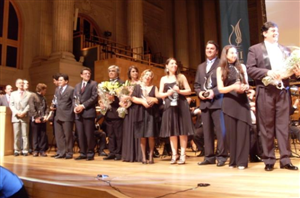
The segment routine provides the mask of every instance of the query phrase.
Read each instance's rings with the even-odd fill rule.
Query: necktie
[[[81,93],[83,93],[85,89],[86,85],[86,83],[84,81],[81,89]]]
[[[20,98],[24,98],[23,97],[24,92],[22,90],[20,93]]]
[[[60,95],[62,95],[63,89],[64,88],[60,87],[59,90]]]

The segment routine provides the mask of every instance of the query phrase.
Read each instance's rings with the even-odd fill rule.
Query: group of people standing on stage
[[[162,77],[159,90],[152,82],[155,73],[149,69],[142,72],[140,79],[138,77],[138,68],[132,65],[128,71],[129,84],[134,87],[132,93],[125,98],[131,101],[132,105],[128,109],[128,113],[123,120],[118,115],[117,110],[124,99],[115,98],[111,105],[111,109],[106,112],[104,121],[109,141],[108,145],[110,153],[103,160],[113,159],[117,160],[121,159],[126,162],[140,161],[144,164],[154,164],[153,158],[155,146],[155,138],[160,137],[170,137],[172,156],[171,164],[184,164],[186,159],[185,150],[187,146],[188,136],[195,134],[188,103],[185,96],[191,95],[191,90],[187,81],[186,77],[178,72],[178,67],[174,58],[169,58],[166,63],[166,76]],[[110,81],[114,82],[122,82],[119,78],[119,67],[114,65],[108,68],[109,72]],[[180,155],[177,154],[178,146],[178,136],[180,141]],[[100,103],[100,108],[103,108]]]
[[[204,160],[197,165],[215,164],[219,167],[224,166],[229,156],[229,167],[243,169],[247,168],[251,141],[250,132],[253,128],[253,120],[250,112],[248,75],[256,82],[256,110],[257,130],[261,136],[262,156],[266,171],[272,171],[276,160],[274,149],[274,138],[276,134],[280,155],[280,168],[292,170],[299,170],[290,161],[289,136],[288,132],[289,118],[290,94],[288,88],[289,79],[281,79],[279,69],[283,64],[286,48],[278,44],[278,28],[276,24],[271,22],[266,22],[262,28],[264,42],[250,47],[246,66],[239,62],[237,48],[232,45],[228,45],[223,48],[220,59],[218,57],[220,48],[214,41],[207,41],[205,52],[207,60],[198,66],[195,81],[195,91],[200,100],[200,107],[203,126],[205,155]],[[122,160],[126,162],[140,161],[144,164],[154,164],[155,137],[169,137],[172,155],[170,164],[185,164],[188,136],[194,135],[195,131],[187,98],[191,93],[191,89],[185,76],[179,72],[175,58],[169,58],[166,62],[165,67],[166,75],[161,78],[159,89],[151,83],[155,74],[149,69],[142,72],[140,79],[138,67],[131,66],[128,71],[128,82],[134,89],[125,99],[112,95],[107,95],[112,102],[104,117],[105,131],[109,140],[108,147],[109,153],[103,160]],[[83,68],[80,75],[82,79],[74,88],[68,85],[69,79],[67,74],[59,74],[53,77],[54,82],[57,86],[51,106],[52,117],[49,116],[45,95],[47,86],[41,83],[37,85],[36,94],[32,97],[24,91],[22,79],[18,79],[16,83],[18,90],[11,94],[9,105],[13,113],[13,117],[15,140],[15,153],[16,157],[21,151],[19,137],[22,133],[23,143],[23,154],[27,154],[27,125],[21,123],[28,123],[29,119],[35,132],[33,147],[35,156],[41,155],[45,157],[46,141],[45,122],[51,118],[54,124],[57,152],[53,157],[69,159],[73,158],[73,123],[75,122],[80,150],[80,154],[75,160],[93,160],[95,153],[95,143],[94,130],[96,114],[96,105],[98,100],[97,83],[91,79],[91,69]],[[108,76],[111,83],[124,83],[119,77],[119,66],[113,65],[108,68]],[[279,89],[273,85],[263,86],[262,80],[266,75],[283,82],[285,89]],[[133,104],[127,108],[128,114],[122,119],[118,114],[118,108],[129,101]],[[300,77],[300,64],[294,70],[295,76]],[[215,135],[217,139],[217,153],[214,145]],[[104,105],[100,103],[100,109],[105,109]],[[178,141],[180,146],[180,154],[178,150]]]
[[[217,57],[219,50],[218,45],[212,41],[209,41],[206,46],[206,51],[207,61],[199,65],[195,82],[195,90],[201,99],[200,106],[202,113],[205,151],[205,159],[197,165],[215,164],[217,160],[217,166],[223,166],[229,155],[229,167],[243,169],[247,168],[250,149],[250,143],[253,144],[250,140],[250,130],[253,129],[251,115],[250,104],[246,94],[249,90],[248,75],[255,81],[256,87],[256,105],[255,103],[257,129],[260,135],[262,150],[262,159],[265,164],[265,171],[272,171],[276,160],[274,140],[276,136],[280,153],[280,168],[291,170],[298,170],[298,168],[292,164],[289,157],[291,156],[289,137],[289,119],[291,103],[291,98],[289,90],[289,79],[281,79],[279,69],[284,67],[284,62],[287,49],[278,44],[278,28],[276,24],[272,22],[265,22],[261,31],[265,41],[249,48],[247,67],[239,62],[237,48],[232,45],[225,46],[222,51],[220,61]],[[283,81],[285,88],[279,89],[273,85],[263,86],[262,79],[267,76],[269,76],[279,81]],[[296,65],[294,71],[296,77],[298,78],[300,74],[300,65]],[[214,132],[216,133],[217,139],[217,153],[214,152]]]

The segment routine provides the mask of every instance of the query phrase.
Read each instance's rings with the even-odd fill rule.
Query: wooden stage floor
[[[121,197],[144,198],[158,198],[162,197],[169,198],[220,197],[279,197],[300,198],[300,171],[290,171],[279,168],[278,160],[275,165],[275,169],[271,172],[264,171],[264,163],[250,163],[248,168],[244,170],[239,170],[236,168],[229,168],[228,165],[221,167],[214,165],[198,166],[197,162],[202,161],[204,157],[196,157],[194,152],[188,152],[189,157],[185,165],[169,165],[170,158],[155,158],[155,164],[151,165],[143,165],[140,163],[130,163],[118,161],[104,161],[102,157],[96,156],[95,161],[81,161],[61,159],[54,159],[50,157],[34,157],[30,156],[26,157],[22,156],[17,157],[11,156],[7,156],[0,159],[0,165],[9,169],[18,175],[24,180],[39,183],[55,185],[57,187],[44,187],[45,195],[30,192],[33,198],[39,197],[48,198],[55,196],[50,196],[52,191],[60,188],[63,194],[54,197]],[[66,186],[76,186],[72,191],[77,195],[68,195]],[[300,159],[293,157],[291,162],[300,168]],[[97,174],[104,174],[110,176],[102,180],[96,180]],[[197,187],[197,183],[210,183],[209,187]],[[104,192],[107,194],[89,194],[87,190]],[[36,187],[41,190],[43,187]]]

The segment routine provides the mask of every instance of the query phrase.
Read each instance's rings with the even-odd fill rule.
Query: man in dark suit
[[[280,70],[284,64],[284,60],[289,54],[289,50],[278,44],[278,40],[279,34],[277,25],[272,22],[265,22],[261,30],[262,34],[264,38],[264,42],[254,45],[249,48],[247,64],[247,69],[248,75],[256,82],[256,105],[257,123],[258,129],[261,135],[262,146],[264,155],[263,160],[265,164],[265,171],[271,171],[274,169],[274,165],[276,161],[274,143],[275,133],[277,139],[280,152],[280,168],[291,170],[298,170],[298,167],[292,165],[289,157],[291,153],[289,139],[289,117],[291,101],[289,89],[289,79],[281,79]],[[273,85],[264,86],[262,80],[265,76],[269,76],[274,79],[278,80],[282,80],[285,88],[280,90]],[[296,73],[300,75],[299,68]]]
[[[81,71],[81,75],[82,81],[75,86],[74,93],[74,97],[73,105],[75,116],[75,123],[78,135],[80,151],[80,156],[74,159],[79,160],[83,159],[92,160],[94,159],[94,155],[95,141],[94,132],[96,113],[95,105],[96,105],[98,97],[97,88],[97,82],[91,80],[91,70],[85,67]]]
[[[32,145],[33,149],[33,156],[36,157],[40,155],[40,156],[45,157],[47,156],[46,152],[48,148],[48,140],[46,128],[46,124],[48,117],[48,113],[47,102],[45,96],[47,90],[47,86],[43,83],[39,83],[36,87],[36,93],[32,93],[30,98],[29,101],[29,115],[31,119],[30,121],[33,139]]]
[[[72,104],[73,100],[74,88],[68,85],[69,79],[68,75],[64,74],[60,74],[58,81],[59,86],[60,87],[56,88],[55,95],[57,96],[56,113],[54,120],[55,132],[56,144],[57,142],[58,155],[54,158],[58,159],[62,158],[69,159],[73,159],[73,131],[74,113]]]
[[[199,162],[198,165],[215,164],[217,159],[217,167],[224,166],[228,156],[225,144],[225,127],[224,122],[223,113],[221,109],[223,94],[220,94],[217,87],[216,72],[216,68],[218,67],[219,61],[218,57],[219,47],[214,41],[208,41],[205,49],[207,60],[198,66],[196,75],[194,88],[201,101],[200,104],[200,108],[202,112],[202,116],[204,137],[205,153],[205,157],[203,162]],[[219,153],[215,154],[214,139],[214,132],[216,133],[217,139],[218,152]]]
[[[111,160],[109,159],[121,160],[122,137],[123,129],[123,119],[118,116],[118,114],[117,110],[119,106],[119,101],[118,97],[111,95],[110,96],[110,100],[114,100],[111,104],[111,109],[108,110],[105,115],[105,119],[106,131],[108,136],[109,142],[108,147],[110,152],[109,155],[103,160]],[[115,65],[113,65],[108,68],[108,72],[109,78],[111,83],[119,83],[124,84],[122,83],[124,82],[119,79],[119,67]]]
[[[53,135],[54,137],[52,138],[55,138],[55,128],[54,123],[56,111],[57,97],[56,93],[55,91],[50,107],[50,113],[49,113],[50,115],[48,119],[49,123],[52,127],[53,131]],[[53,82],[53,83],[57,89],[58,86],[59,88],[58,79],[59,78],[61,74],[59,73],[57,73],[52,76]],[[59,156],[59,151],[57,151],[56,154],[52,155],[51,156],[51,157],[55,157]],[[57,148],[57,144],[55,144],[56,149]],[[50,148],[51,151],[51,146]],[[54,145],[50,145],[52,146]]]
[[[13,91],[12,86],[10,85],[6,85],[5,90],[4,90],[6,94],[2,96],[0,96],[0,106],[4,106],[9,107],[10,96],[12,91]]]

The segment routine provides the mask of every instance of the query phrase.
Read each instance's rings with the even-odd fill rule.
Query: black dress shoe
[[[223,161],[221,161],[217,163],[217,166],[220,167],[225,165],[225,162]]]
[[[289,163],[291,164],[287,164],[283,166],[280,166],[281,169],[296,170],[298,170],[298,167],[293,165],[294,164]]]
[[[52,155],[50,156],[54,158],[60,155],[58,154],[54,154],[56,155]]]
[[[65,159],[72,159],[74,157],[72,156],[68,155],[70,156],[66,156]]]
[[[266,164],[265,167],[265,171],[273,171],[274,167],[274,164]]]
[[[117,156],[113,159],[117,161],[120,160],[121,160],[122,156],[120,155],[115,155]]]
[[[19,156],[20,154],[16,152],[15,151],[14,156]]]
[[[116,156],[114,154],[110,154],[106,157],[102,159],[105,160],[110,160],[115,159]]]
[[[257,162],[263,162],[261,158],[257,156],[253,157],[250,158],[250,162],[256,163]]]
[[[59,155],[54,158],[56,159],[61,159],[65,158],[65,155],[61,156],[62,155]]]
[[[33,157],[38,157],[39,155],[39,153],[37,152],[33,152]]]
[[[204,152],[203,151],[199,151],[201,152],[195,157],[200,157],[204,156]]]
[[[40,156],[45,157],[47,157],[47,154],[44,152],[42,152],[41,151]]]
[[[97,155],[99,156],[108,156],[103,150],[102,152]]]
[[[201,162],[198,162],[198,165],[204,165],[215,164],[215,162],[210,162],[207,160],[205,160]]]
[[[89,161],[94,160],[94,157],[87,157],[86,160]]]
[[[74,159],[76,160],[80,160],[87,159],[87,157],[82,155],[81,155],[76,158]]]

